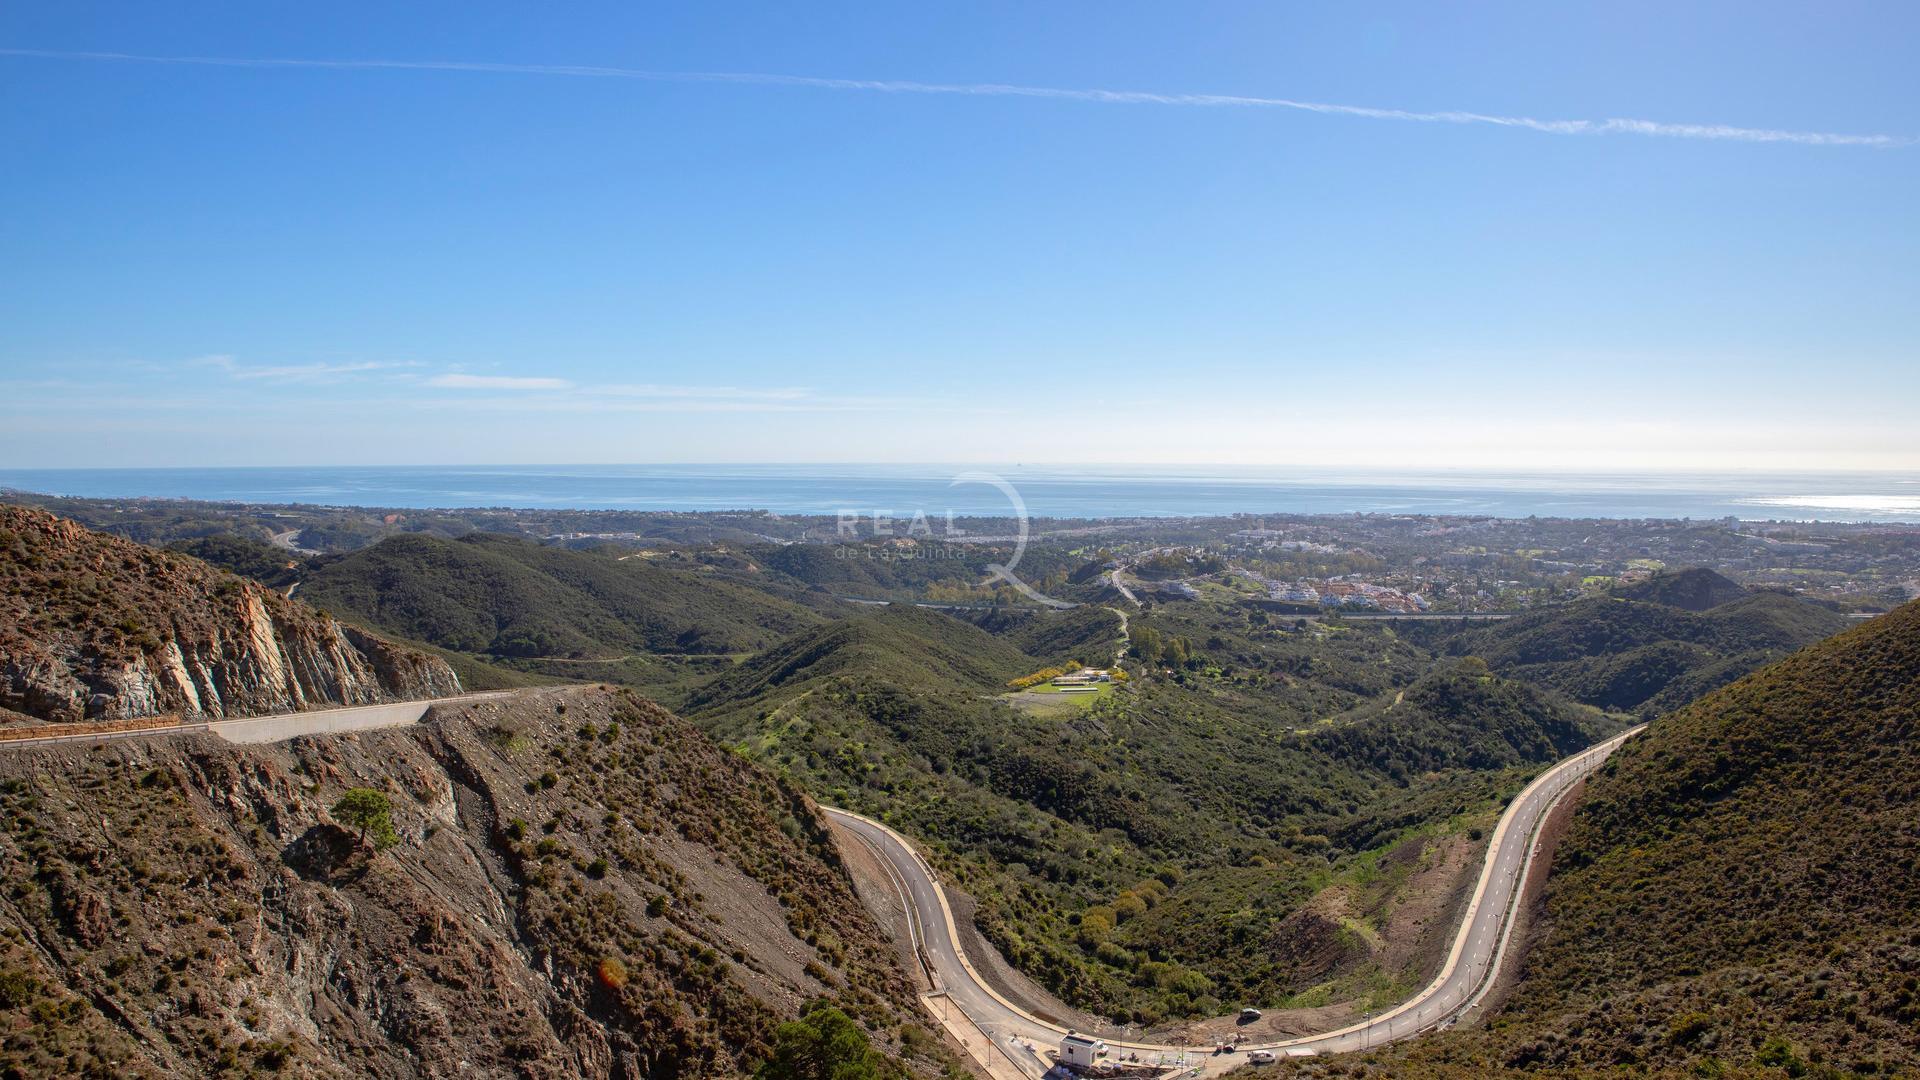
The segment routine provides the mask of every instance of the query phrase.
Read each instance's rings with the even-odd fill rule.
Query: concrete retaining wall
[[[212,731],[227,741],[239,744],[276,742],[300,736],[367,730],[410,725],[418,722],[432,705],[432,701],[409,702],[300,712],[217,722],[210,725]]]

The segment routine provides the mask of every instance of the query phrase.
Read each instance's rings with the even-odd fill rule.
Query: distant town
[[[1513,612],[1564,601],[1680,567],[1706,566],[1751,588],[1789,592],[1848,611],[1885,610],[1920,594],[1920,525],[1714,520],[1526,518],[1372,514],[1242,515],[1197,518],[1037,519],[1027,522],[1019,574],[1047,595],[1088,603],[1105,589],[1149,602],[1212,599],[1258,603],[1278,615],[1328,613],[1425,615]],[[722,568],[785,574],[845,598],[961,605],[1030,603],[987,568],[1012,557],[1023,523],[1003,518],[936,518],[910,534],[907,520],[781,515],[751,510],[706,512],[485,509],[458,510],[218,503],[179,500],[58,498],[23,492],[0,492],[0,500],[36,505],[142,542],[166,544],[237,530],[294,557],[343,553],[407,532],[450,537],[485,530],[575,548],[606,547]],[[806,552],[870,555],[818,566]],[[1100,567],[1100,581],[1069,580],[1089,563]]]

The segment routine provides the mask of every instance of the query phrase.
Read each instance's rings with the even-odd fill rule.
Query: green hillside
[[[167,544],[168,549],[189,555],[237,574],[283,590],[299,579],[300,555],[243,534],[229,533],[200,537]]]
[[[1382,771],[1399,782],[1435,770],[1452,768],[1493,769],[1558,760],[1623,728],[1620,722],[1568,704],[1530,686],[1490,675],[1483,663],[1470,659],[1425,675],[1403,691],[1307,733],[1302,740],[1327,755],[1353,765]]]
[[[1016,645],[1028,655],[1042,659],[1062,661],[1073,659],[1096,666],[1105,666],[1122,644],[1120,615],[1113,609],[1092,603],[1065,610],[1004,608],[976,616],[965,615],[969,620]]]
[[[824,800],[879,815],[928,844],[937,862],[982,904],[975,921],[1014,963],[1071,1001],[1133,1023],[1218,1011],[1239,1000],[1278,1005],[1304,993],[1387,1000],[1415,984],[1425,961],[1408,943],[1277,963],[1269,942],[1303,906],[1330,893],[1376,889],[1379,903],[1362,917],[1387,923],[1411,870],[1472,842],[1531,771],[1613,728],[1598,715],[1452,660],[1433,672],[1428,655],[1382,629],[1269,632],[1233,608],[1211,613],[1218,626],[1157,615],[1141,626],[1174,641],[1200,637],[1174,678],[1138,662],[1127,686],[1067,715],[1023,710],[1007,693],[1006,681],[1058,657],[1022,652],[1016,641],[1057,652],[1116,647],[1117,615],[1096,608],[1053,616],[984,619],[998,634],[934,610],[895,607],[871,610],[798,634],[690,692],[687,713],[719,739],[794,776]],[[1391,874],[1375,869],[1386,852],[1406,848]]]
[[[1027,600],[993,576],[988,566],[1013,558],[1011,543],[956,543],[922,534],[917,540],[900,535],[891,540],[873,539],[827,544],[812,543],[751,546],[746,551],[769,572],[794,585],[820,589],[837,595],[906,601],[1027,604]],[[1084,557],[1054,545],[1036,545],[1023,551],[1020,561],[1020,576],[1044,592],[1073,600],[1086,599],[1065,589],[1069,572],[1083,565]]]
[[[1851,625],[1845,617],[1822,607],[1778,593],[1744,594],[1704,611],[1617,596],[1595,597],[1459,632],[1442,646],[1452,653],[1480,656],[1498,673],[1548,687],[1580,702],[1611,710],[1631,710],[1649,716],[1680,706],[1706,692]],[[1697,601],[1713,591],[1704,585],[1689,589],[1655,590],[1656,594]]]
[[[1697,567],[1671,572],[1658,574],[1644,581],[1614,588],[1613,594],[1626,599],[1675,607],[1697,612],[1703,612],[1749,595],[1748,591],[1737,583],[1709,569]]]
[[[864,609],[828,624],[801,633],[744,661],[693,692],[687,700],[688,709],[711,711],[758,700],[783,691],[796,692],[833,676],[855,676],[958,694],[1001,691],[1007,681],[1029,671],[1035,662],[1015,645],[966,622],[930,609],[896,605]]]
[[[759,589],[736,580],[739,573],[686,560],[622,557],[614,551],[565,549],[487,533],[477,533],[453,540],[418,535],[396,536],[351,554],[314,559],[303,568],[299,595],[315,604],[395,634],[459,652],[524,661],[552,675],[605,678],[602,670],[560,666],[559,662],[593,660],[618,662],[626,656],[706,657],[751,652],[822,620],[802,599]]]
[[[1776,663],[1660,721],[1618,753],[1593,783],[1557,856],[1547,899],[1548,929],[1526,960],[1524,981],[1487,1031],[1455,1033],[1399,1052],[1376,1075],[1465,1078],[1524,1071],[1569,1075],[1747,1076],[1910,1076],[1920,1073],[1920,755],[1920,605],[1915,603]]]

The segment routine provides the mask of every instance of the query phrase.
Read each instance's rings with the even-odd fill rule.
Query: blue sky
[[[1910,57],[1920,14],[1911,4],[1372,4],[782,4],[107,5],[67,0],[0,7],[0,112],[0,462],[10,466],[898,460],[1920,469],[1913,419],[1920,396],[1920,78]],[[1542,122],[1383,116],[1366,109]],[[189,64],[183,58],[327,64]]]

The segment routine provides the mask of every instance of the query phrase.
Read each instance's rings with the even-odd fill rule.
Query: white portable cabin
[[[1099,1058],[1107,1053],[1108,1047],[1104,1041],[1070,1032],[1063,1039],[1060,1046],[1059,1059],[1062,1064],[1078,1068],[1091,1068]]]

